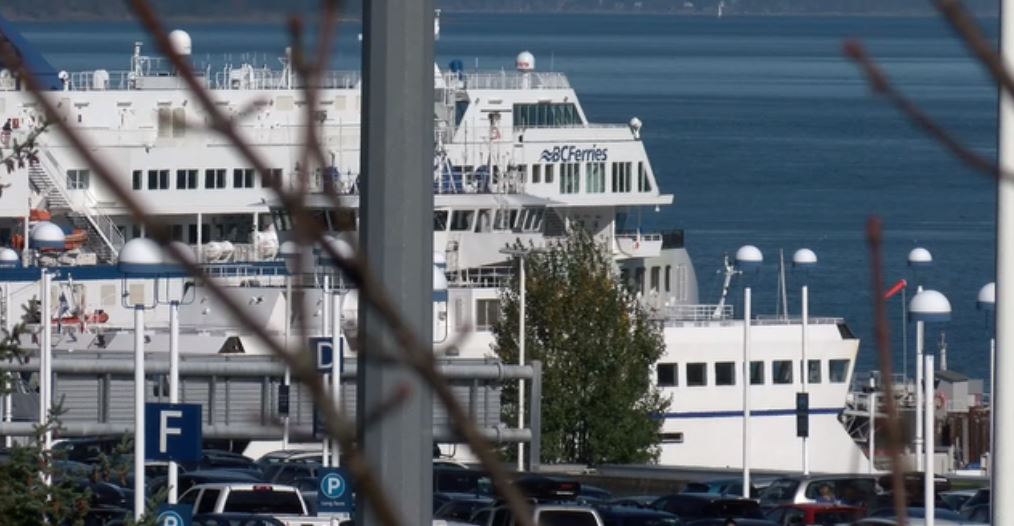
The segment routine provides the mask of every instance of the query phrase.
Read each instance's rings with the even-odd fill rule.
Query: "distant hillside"
[[[713,15],[720,2],[724,2],[724,13],[732,15],[930,15],[934,13],[931,1],[925,0],[436,0],[438,6],[451,11],[548,12],[634,12],[697,15]],[[311,12],[319,6],[319,0],[165,0],[153,0],[165,15],[176,18],[203,18],[211,20],[250,20],[275,19],[292,12]],[[130,16],[122,0],[1,0],[0,13],[12,18],[38,20],[115,19]],[[999,0],[966,0],[966,4],[979,15],[993,16],[997,14]],[[361,0],[344,2],[347,16],[359,16]]]

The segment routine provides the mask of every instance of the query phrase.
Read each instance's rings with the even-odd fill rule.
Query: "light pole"
[[[742,454],[742,483],[744,496],[750,496],[751,478],[750,468],[751,466],[750,449],[751,422],[750,383],[751,335],[750,337],[752,300],[750,287],[744,287],[743,362],[742,374],[743,394]],[[745,245],[738,249],[736,255],[736,264],[742,272],[748,269],[759,270],[763,262],[763,253],[754,245]]]
[[[341,386],[342,352],[341,354],[344,298],[348,291],[343,275],[339,272],[336,274],[335,287],[330,295],[331,307],[330,333],[332,350],[331,379],[331,387],[332,403],[336,411],[341,411]],[[349,259],[354,257],[355,252],[352,246],[345,239],[328,237],[324,240],[341,259]],[[333,439],[329,435],[324,439],[331,442],[330,450],[331,456],[330,466],[335,467],[340,467],[340,447],[338,441]],[[333,264],[338,269],[337,263],[328,251],[323,251],[322,256],[322,262]]]
[[[807,336],[809,316],[808,285],[804,284],[801,288],[801,365],[802,371],[801,378],[802,392],[808,403],[808,396],[809,364],[807,358]],[[808,269],[815,267],[818,261],[816,254],[808,248],[802,248],[793,253],[793,267]],[[808,434],[809,426],[807,421],[807,427],[805,435],[801,437],[802,441],[802,469],[803,475],[809,475]]]
[[[990,405],[990,427],[988,451],[989,451],[989,457],[992,461],[993,455],[995,419],[996,414],[995,409],[994,398],[995,386],[995,336],[991,336],[990,341],[989,355],[990,369],[989,377],[990,381],[989,395]],[[977,309],[987,312],[987,325],[988,323],[988,314],[995,311],[996,299],[996,287],[994,281],[983,286],[978,293],[977,300]],[[992,481],[992,470],[988,472]]]
[[[10,423],[12,420],[12,411],[13,407],[11,394],[12,382],[12,375],[9,373],[4,373],[2,377],[2,385],[3,419],[4,423]],[[0,248],[0,269],[10,269],[18,267],[20,260],[20,256],[13,249],[7,248]],[[4,326],[3,328],[7,337],[12,335],[13,324],[11,320],[11,298],[9,284],[3,287],[3,298],[4,306],[7,313]],[[4,437],[4,447],[10,449],[12,445],[12,436],[8,435]]]
[[[157,307],[157,300],[147,304],[143,297],[131,299],[127,284],[128,277],[139,278],[155,277],[164,267],[164,256],[158,244],[148,238],[134,238],[124,244],[119,253],[119,269],[123,275],[121,285],[121,302],[124,308],[133,309],[134,325],[134,495],[133,509],[135,520],[140,520],[144,513],[145,505],[145,419],[144,322],[144,311]]]
[[[517,257],[519,262],[519,308],[518,331],[518,349],[519,355],[518,364],[522,366],[525,364],[525,347],[526,331],[525,327],[526,315],[526,291],[525,258],[531,250],[520,248],[507,248],[499,252]],[[524,429],[525,383],[524,379],[518,379],[518,403],[517,407],[518,417],[518,429]],[[518,442],[517,468],[519,472],[524,470],[524,442]]]
[[[179,320],[179,307],[183,304],[191,304],[196,296],[192,296],[187,301],[187,291],[191,289],[190,284],[183,284],[178,295],[174,295],[172,290],[172,283],[167,273],[165,281],[165,295],[161,294],[160,282],[157,276],[154,281],[155,305],[168,305],[170,330],[169,335],[169,355],[170,363],[169,386],[169,400],[171,404],[179,404],[179,339],[180,335]],[[172,251],[167,251],[163,259],[166,266],[166,271],[178,274],[182,272],[182,268],[176,260],[175,253],[182,254],[188,263],[197,263],[196,257],[188,246],[180,242],[175,241],[170,244],[176,249]],[[167,475],[168,492],[167,498],[168,504],[176,504],[178,496],[178,464],[174,461],[169,461]]]
[[[915,436],[915,454],[917,471],[922,471],[923,435],[923,414],[920,408],[922,404],[922,385],[923,373],[922,358],[924,350],[923,345],[924,337],[922,324],[917,322],[916,329],[916,362],[915,366],[916,374],[915,403],[916,409]],[[927,268],[932,265],[933,258],[930,252],[922,247],[915,247],[909,253],[907,259],[908,265],[918,275],[919,270]],[[917,294],[922,291],[922,287],[917,277]],[[907,338],[907,326],[906,324],[903,335]],[[907,346],[907,341],[903,341],[903,345]],[[907,360],[907,349],[905,349],[906,356]]]
[[[928,355],[923,358],[924,332],[923,324],[927,322],[942,322],[949,321],[951,316],[951,306],[946,297],[940,292],[928,289],[919,291],[912,299],[909,308],[909,320],[917,322],[917,347],[918,357],[916,366],[926,372],[924,383],[921,383],[916,387],[924,392],[924,407],[916,407],[917,416],[925,410],[924,429],[917,429],[917,448],[921,448],[924,434],[926,443],[924,458],[920,463],[920,469],[924,469],[924,499],[927,512],[928,524],[932,524],[932,503],[934,496],[934,479],[935,429],[933,372],[931,371],[934,361],[932,355]]]
[[[296,266],[296,261],[300,252],[299,247],[294,241],[286,240],[280,244],[278,256],[285,262],[287,273],[285,280],[286,296],[285,320],[283,324],[285,351],[290,353],[290,338],[292,330],[293,297],[292,276],[298,273]],[[289,414],[282,415],[283,430],[282,449],[287,450],[289,446],[290,432],[290,421]],[[289,391],[291,383],[291,370],[286,364],[283,380],[282,389]],[[291,392],[287,395],[291,397]]]
[[[43,437],[43,449],[47,454],[51,452],[52,444],[52,428],[48,425],[52,406],[52,323],[50,310],[52,274],[42,268],[41,279],[40,302],[40,361],[39,384],[40,397],[39,418],[40,425],[46,426]],[[30,239],[31,247],[37,251],[63,251],[65,247],[65,235],[60,227],[48,221],[37,223],[30,233]],[[50,475],[45,475],[45,482],[48,486],[51,482]]]

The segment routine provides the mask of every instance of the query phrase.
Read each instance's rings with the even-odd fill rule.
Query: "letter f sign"
[[[182,411],[176,410],[164,410],[160,412],[160,423],[159,428],[160,432],[159,447],[159,452],[163,454],[167,452],[167,439],[169,435],[178,436],[182,435],[182,429],[178,427],[169,427],[168,421],[170,418],[175,419],[182,418]]]

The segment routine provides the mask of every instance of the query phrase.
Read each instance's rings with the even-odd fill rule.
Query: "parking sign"
[[[180,463],[195,463],[201,460],[202,431],[201,424],[201,406],[197,404],[167,404],[147,403],[145,407],[145,458],[149,461],[172,461]]]
[[[354,513],[354,490],[347,472],[341,468],[326,468],[319,471],[318,480],[318,508],[321,512],[332,513]]]
[[[185,505],[175,505],[163,504],[156,510],[156,519],[155,524],[158,526],[190,526],[192,519],[192,511],[190,507]]]
[[[318,371],[322,373],[330,373],[334,354],[332,343],[330,337],[315,337],[309,339],[310,348],[315,353]],[[345,345],[344,336],[339,339],[339,367],[341,372],[344,372],[344,351]]]

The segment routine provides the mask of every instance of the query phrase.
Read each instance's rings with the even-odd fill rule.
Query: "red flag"
[[[907,282],[905,279],[901,279],[892,287],[886,292],[884,296],[884,300],[888,300],[900,292],[907,287]]]

